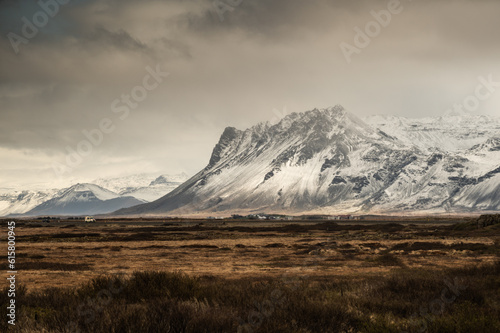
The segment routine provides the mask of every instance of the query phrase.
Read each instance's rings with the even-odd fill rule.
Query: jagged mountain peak
[[[225,129],[213,151],[206,170],[225,164],[232,163],[236,160],[250,158],[254,155],[258,155],[267,150],[274,150],[276,154],[275,159],[277,163],[282,162],[301,163],[325,149],[331,151],[325,153],[327,158],[337,155],[338,151],[345,152],[356,149],[359,145],[368,142],[372,144],[394,146],[400,145],[397,140],[370,126],[358,117],[346,111],[342,106],[338,105],[334,107],[323,109],[315,109],[302,113],[293,113],[285,117],[275,125],[269,125],[269,123],[260,123],[244,131],[231,127]]]
[[[325,122],[329,124],[341,124],[345,125],[348,123],[364,124],[364,122],[353,114],[346,111],[344,107],[340,105],[321,109],[316,108],[305,112],[294,112],[284,117],[276,124],[272,125],[268,122],[260,123],[248,129],[253,132],[260,133],[266,131],[277,132],[286,131],[291,129],[296,130],[299,123],[302,127],[313,126]]]

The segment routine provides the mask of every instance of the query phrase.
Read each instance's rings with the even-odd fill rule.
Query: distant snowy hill
[[[83,185],[70,187],[76,192],[91,191],[98,200],[93,202],[88,206],[98,205],[95,214],[102,211],[104,206],[101,205],[101,201],[111,200],[116,199],[113,204],[117,202],[128,202],[123,207],[128,207],[130,202],[134,204],[153,201],[167,194],[188,179],[188,176],[184,173],[170,175],[166,174],[162,175],[154,174],[139,174],[122,177],[108,178],[101,178],[94,181],[90,184],[85,184],[86,190],[79,190]],[[9,188],[0,188],[0,216],[17,215],[21,215],[29,212],[30,215],[37,214],[42,214],[51,215],[41,211],[39,206],[52,199],[62,195],[69,189],[58,189],[44,190],[32,189],[20,190]],[[123,201],[123,197],[131,197],[137,199],[137,201],[133,201],[129,199]],[[52,210],[56,216],[59,212]],[[106,199],[106,195],[112,196]],[[88,210],[89,214],[93,211]],[[84,198],[82,195],[80,201]]]
[[[147,186],[155,179],[158,177],[158,174],[141,173],[143,174],[136,174],[127,176],[107,178],[101,178],[91,181],[92,184],[95,184],[112,191],[118,193],[128,188],[135,188]]]
[[[167,195],[153,202],[121,210],[114,214],[170,214],[175,215],[199,213],[207,214],[241,212],[317,213],[334,214],[344,212],[356,213],[377,212],[474,212],[500,209],[500,123],[493,117],[450,113],[442,117],[415,120],[405,118],[376,116],[361,120],[339,106],[331,108],[288,115],[277,124],[262,123],[243,131],[230,127],[226,128],[214,149],[208,165],[204,169]]]
[[[161,175],[143,174],[117,178],[105,179],[99,179],[93,182],[103,187],[108,188],[122,195],[132,196],[138,199],[149,202],[153,201],[169,193],[189,178],[187,174],[183,173],[170,175]]]
[[[152,186],[165,184],[178,183],[182,183],[188,179],[190,177],[185,173],[179,173],[181,174],[167,175],[161,175],[153,180],[149,185]]]
[[[37,206],[45,201],[49,200],[55,196],[60,190],[36,191],[32,190],[18,191],[3,190],[0,195],[0,216],[3,216],[19,214],[23,214]]]
[[[464,113],[450,112],[442,116],[417,119],[411,119],[403,117],[387,116],[373,116],[363,119],[367,123],[389,135],[397,138],[409,146],[414,145],[424,150],[432,150],[439,149],[443,151],[452,152],[469,149],[474,145],[481,143],[500,132],[500,119],[489,116]]]
[[[111,212],[117,209],[128,207],[139,204],[144,202],[130,196],[123,196],[103,188],[94,184],[77,184],[69,188],[58,193],[58,195],[49,200],[44,202],[25,213],[26,216],[48,215],[73,215],[102,214]]]

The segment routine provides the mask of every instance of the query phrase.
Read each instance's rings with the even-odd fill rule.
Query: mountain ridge
[[[436,132],[423,146],[410,137],[404,136],[388,127],[370,125],[338,105],[330,108],[290,114],[274,125],[260,123],[246,130],[227,127],[216,144],[206,167],[172,192],[154,202],[120,210],[113,214],[169,214],[216,213],[236,211],[309,212],[318,210],[336,212],[370,212],[375,210],[404,212],[420,210],[437,212],[500,209],[498,202],[493,199],[499,179],[494,171],[500,165],[491,161],[500,161],[496,151],[473,151],[471,145],[480,139],[495,145],[496,141],[484,135],[468,140],[464,147],[470,150],[452,149],[448,151],[439,145],[446,136],[460,140],[461,133],[453,132],[449,120],[452,115],[440,118],[442,124],[425,119],[419,123],[398,121],[410,132],[416,125]],[[498,135],[497,125],[490,122],[488,133]],[[472,190],[473,185],[483,189],[484,196]],[[468,117],[465,121],[478,118],[478,124],[483,124],[482,118]],[[470,176],[482,180],[476,183],[469,181]]]

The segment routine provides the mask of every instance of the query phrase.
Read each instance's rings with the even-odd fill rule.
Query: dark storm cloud
[[[117,128],[97,147],[85,167],[86,172],[99,172],[119,161],[138,161],[164,171],[180,163],[192,173],[203,167],[223,128],[230,125],[243,128],[274,117],[273,109],[299,111],[341,103],[357,115],[384,113],[411,116],[437,115],[472,92],[479,76],[491,74],[500,82],[498,59],[500,48],[498,41],[500,2],[493,0],[476,1],[426,0],[402,1],[403,13],[393,17],[391,23],[348,65],[339,46],[342,42],[353,43],[355,26],[362,28],[373,18],[369,12],[387,9],[388,0],[331,1],[323,0],[250,0],[234,1],[220,0],[232,9],[218,13],[212,0],[72,0],[59,11],[37,35],[19,47],[19,54],[15,53],[7,37],[8,32],[21,33],[23,15],[29,18],[40,8],[35,1],[0,1],[0,155],[7,148],[13,160],[21,156],[37,156],[38,167],[50,170],[51,161],[63,161],[67,145],[73,147],[83,138],[82,131],[95,128],[104,117],[114,120]],[[147,68],[158,66],[172,74],[134,110],[126,121],[119,121],[111,109],[111,102],[142,83]],[[485,102],[481,111],[496,113],[500,105],[498,98]],[[136,164],[129,163],[131,172]]]
[[[238,30],[264,38],[274,39],[291,37],[300,30],[313,30],[328,28],[330,29],[341,22],[341,16],[347,13],[353,13],[359,11],[363,6],[364,1],[338,1],[318,0],[314,1],[292,0],[277,0],[273,1],[259,0],[242,0],[239,5],[233,5],[229,2],[223,2],[229,6],[217,6],[218,1],[207,1],[208,6],[204,12],[199,15],[189,15],[186,22],[191,29],[200,33],[220,33],[225,31]]]

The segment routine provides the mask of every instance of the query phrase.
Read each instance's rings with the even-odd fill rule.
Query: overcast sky
[[[367,23],[374,20],[371,11],[388,11],[390,1],[264,0],[157,0],[65,0],[53,17],[45,14],[34,0],[2,0],[0,7],[0,188],[19,185],[45,184],[60,186],[76,181],[141,172],[177,173],[183,171],[193,175],[207,164],[212,150],[224,128],[229,125],[244,129],[261,121],[274,120],[280,115],[340,104],[357,115],[387,114],[415,117],[439,115],[474,92],[479,76],[491,76],[500,82],[500,1],[496,0],[403,0],[387,24],[378,31],[373,30],[370,44],[351,54],[349,64],[340,45],[355,45],[356,27],[364,30]],[[84,132],[101,127],[106,131],[101,138],[96,134],[89,153],[70,168],[67,162],[68,149],[89,149]],[[496,115],[500,109],[500,91],[478,106],[477,113]],[[131,99],[127,105],[121,98],[134,92],[139,101]],[[35,23],[41,27],[35,32],[27,26]],[[157,70],[161,72],[153,77],[149,73]]]

